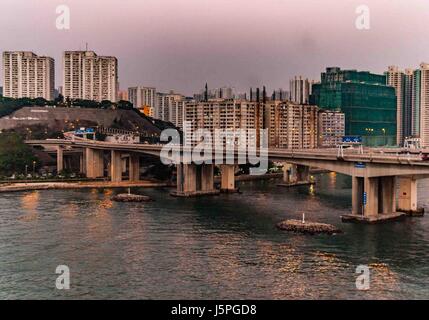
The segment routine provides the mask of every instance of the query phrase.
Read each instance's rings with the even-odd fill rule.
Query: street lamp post
[[[33,176],[35,176],[35,171],[36,161],[33,161]]]

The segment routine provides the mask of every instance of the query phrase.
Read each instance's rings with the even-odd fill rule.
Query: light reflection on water
[[[243,193],[193,199],[170,198],[168,189],[142,189],[138,191],[154,198],[156,202],[144,203],[116,203],[109,200],[116,190],[61,190],[0,194],[0,298],[206,298],[322,299],[337,298],[350,299],[429,298],[429,223],[427,217],[408,219],[402,222],[373,226],[342,224],[338,216],[351,210],[350,178],[335,174],[316,175],[316,185],[289,189],[277,187],[275,181],[247,182],[240,185]],[[274,228],[277,222],[286,218],[300,218],[302,212],[307,213],[305,218],[334,224],[343,229],[344,234],[333,236],[308,236],[284,233]],[[361,264],[369,264],[371,269],[371,290],[364,292],[355,290],[355,267]],[[60,264],[67,264],[71,270],[71,291],[55,291],[55,267]],[[419,182],[419,204],[429,209],[429,180]]]

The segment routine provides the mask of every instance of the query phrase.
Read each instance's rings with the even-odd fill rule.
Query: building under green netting
[[[310,98],[310,103],[325,109],[341,110],[345,115],[345,125],[346,135],[357,135],[362,136],[364,144],[370,146],[392,146],[396,144],[396,96],[394,88],[386,85],[386,77],[383,75],[372,74],[368,72],[361,72],[354,70],[342,70],[339,68],[328,68],[321,76],[321,83],[314,84],[312,88],[312,94]]]

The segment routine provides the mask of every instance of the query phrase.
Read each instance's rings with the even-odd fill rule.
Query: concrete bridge
[[[386,151],[367,148],[362,155],[355,150],[346,150],[342,156],[338,157],[336,149],[308,149],[304,150],[268,149],[268,156],[270,160],[284,163],[284,185],[289,186],[308,183],[310,179],[309,170],[311,166],[351,176],[352,180],[352,214],[343,216],[343,220],[356,220],[368,222],[376,222],[382,220],[399,218],[403,213],[412,214],[421,212],[417,207],[417,179],[429,177],[429,161],[424,161],[419,154],[399,154],[394,149]],[[140,155],[147,154],[159,157],[164,145],[156,144],[127,144],[104,142],[84,139],[78,140],[53,139],[49,140],[30,140],[25,143],[34,146],[40,146],[49,152],[55,152],[57,156],[57,171],[63,170],[65,156],[68,152],[79,151],[81,159],[81,172],[85,173],[88,178],[96,178],[105,176],[105,162],[108,167],[108,175],[112,182],[120,182],[123,178],[123,172],[128,171],[130,181],[139,181]],[[214,170],[215,164],[206,163],[200,164],[182,162],[177,164],[177,188],[173,195],[187,197],[236,191],[234,174],[238,159],[240,155],[236,150],[232,163],[220,164],[221,178],[221,187],[220,191],[214,188]],[[181,147],[177,146],[183,156],[188,151]],[[211,159],[217,159],[214,152]]]

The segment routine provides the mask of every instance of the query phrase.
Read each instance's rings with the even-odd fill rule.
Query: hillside
[[[144,135],[153,136],[158,136],[164,127],[172,127],[172,124],[146,117],[135,110],[118,110],[87,108],[68,108],[47,106],[41,107],[30,106],[24,107],[0,118],[0,131],[13,131],[25,133],[30,138],[38,138],[51,137],[63,131],[67,131],[82,127],[91,127],[102,126],[108,128],[118,128],[126,130],[137,131]]]

